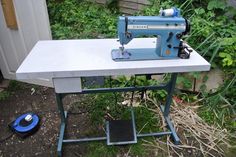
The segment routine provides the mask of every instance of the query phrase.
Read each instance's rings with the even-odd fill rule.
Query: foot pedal
[[[112,121],[107,121],[106,127],[107,131],[107,145],[121,145],[128,144],[137,143],[137,139],[135,126],[132,120],[110,120]]]

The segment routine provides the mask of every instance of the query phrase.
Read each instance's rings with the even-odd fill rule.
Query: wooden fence
[[[152,4],[148,1],[150,0],[118,0],[118,4],[120,12],[124,13],[125,14],[134,14],[136,12],[141,10],[146,6]],[[107,0],[95,0],[97,3],[102,4],[106,4]]]

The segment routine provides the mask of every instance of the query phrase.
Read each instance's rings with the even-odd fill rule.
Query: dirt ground
[[[57,146],[60,122],[59,114],[55,100],[54,90],[51,88],[41,87],[23,83],[17,83],[16,87],[8,92],[11,94],[4,100],[0,100],[0,157],[31,157],[33,156],[38,157],[57,156]],[[94,127],[91,122],[85,107],[86,103],[82,105],[82,102],[89,101],[84,97],[80,95],[67,95],[64,100],[64,109],[74,114],[69,114],[66,130],[65,138],[79,138],[94,135],[94,133],[98,134],[105,135],[102,126]],[[14,120],[18,116],[27,112],[32,112],[40,115],[41,123],[39,130],[31,136],[24,139],[21,138],[15,134],[6,140],[2,140],[12,134],[8,126],[8,124]],[[75,144],[63,145],[63,156],[74,157],[79,157],[88,155],[92,151],[96,150],[97,147],[90,148],[90,143],[82,143],[80,144]],[[185,149],[180,152],[185,156],[191,156],[200,157],[204,155],[196,151],[195,152],[188,149]],[[122,154],[117,154],[117,157],[127,152],[127,147],[119,146],[119,152]],[[178,134],[181,136],[184,130],[183,128],[178,130]],[[79,103],[81,107],[77,108]],[[99,154],[98,156],[103,156],[103,154]],[[149,153],[151,154],[154,152],[150,151]],[[185,141],[182,138],[181,141]],[[147,155],[152,156],[154,155]]]
[[[15,134],[8,139],[0,143],[0,157],[30,157],[34,156],[39,157],[56,156],[57,144],[57,139],[59,131],[60,120],[59,115],[55,101],[55,95],[53,89],[49,88],[34,86],[26,84],[23,84],[23,88],[16,90],[5,100],[0,102],[0,140],[8,136],[12,133],[8,128],[8,124],[12,121],[18,116],[24,113],[33,112],[39,115],[41,119],[41,123],[40,128],[36,133],[29,137],[22,139]],[[74,114],[70,116],[68,120],[70,125],[67,126],[67,130],[70,130],[66,135],[67,138],[71,137],[72,138],[78,137],[78,134],[82,135],[85,134],[89,127],[89,120],[87,114],[82,112],[82,114]],[[84,156],[87,148],[87,144],[77,144],[75,145],[65,145],[63,151],[63,155],[72,157],[75,156]],[[79,97],[75,95],[71,95],[64,98],[65,109],[69,111],[72,110],[71,103],[79,101]],[[80,112],[79,110],[74,112]]]

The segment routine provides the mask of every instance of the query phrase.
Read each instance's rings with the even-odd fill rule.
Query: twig
[[[182,154],[180,154],[175,150],[178,149],[194,149],[200,151],[203,156],[213,156],[212,151],[216,152],[219,156],[223,156],[224,155],[224,151],[219,145],[219,143],[223,143],[227,145],[228,146],[230,146],[229,142],[229,138],[231,135],[226,131],[228,130],[223,130],[219,127],[209,125],[200,118],[195,111],[200,106],[186,106],[186,104],[183,105],[179,104],[174,100],[173,101],[173,106],[175,106],[171,108],[171,115],[174,126],[179,126],[176,128],[177,132],[179,127],[185,128],[184,129],[183,138],[188,142],[184,145],[176,145],[172,144],[168,136],[167,141],[167,143],[161,142],[163,141],[156,140],[156,143],[148,143],[148,145],[153,145],[157,148],[162,150],[163,151],[157,143],[160,143],[166,145],[168,150],[169,155],[170,157],[170,148],[172,152],[178,156],[182,156]],[[150,102],[154,104],[157,107],[154,109],[148,109],[151,111],[156,113],[160,115],[161,113],[158,102],[154,99],[152,99],[147,95],[145,98]],[[186,132],[190,133],[192,138],[197,142],[196,146],[193,146],[194,141],[189,141],[188,137],[186,136],[185,132]],[[161,115],[162,119],[162,128],[165,124],[165,120]]]

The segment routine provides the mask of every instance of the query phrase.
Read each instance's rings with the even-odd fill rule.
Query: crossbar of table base
[[[169,135],[173,133],[169,132],[158,132],[156,133],[149,133],[137,134],[138,139],[139,138],[152,136],[159,137],[166,135]]]
[[[66,126],[67,118],[67,111],[65,111],[65,121],[62,121],[60,127],[60,132],[59,136],[57,152],[58,152],[58,156],[62,156],[62,147],[63,143],[77,143],[86,142],[99,141],[103,141],[107,140],[107,138],[106,136],[102,137],[90,137],[75,139],[64,139],[64,135]],[[171,135],[176,144],[180,143],[179,142],[179,139],[171,122],[169,118],[167,117],[165,117],[167,125],[170,130],[171,131],[162,132],[144,133],[140,134],[136,134],[137,139],[138,138],[147,137],[153,136],[151,137],[160,137],[166,135]],[[134,115],[132,115],[133,117],[134,119]]]
[[[107,140],[107,137],[89,137],[91,138],[87,138],[73,139],[69,139],[63,140],[63,143],[75,143],[84,142],[99,141]]]
[[[129,92],[138,91],[155,90],[162,90],[162,89],[166,90],[170,85],[168,83],[166,84],[151,86],[138,86],[124,87],[120,87],[104,88],[87,89],[82,89],[82,91],[81,92],[71,93],[61,93],[61,94],[63,97],[70,94],[89,94],[100,93],[117,92]]]
[[[105,137],[91,137],[87,138],[73,139],[67,139],[61,141],[64,143],[76,143],[87,142],[98,141],[102,141],[107,140],[107,137],[103,136]],[[166,135],[170,135],[173,133],[169,132],[159,132],[155,133],[149,133],[137,134],[137,136],[138,138],[147,137],[153,136],[158,137]]]

